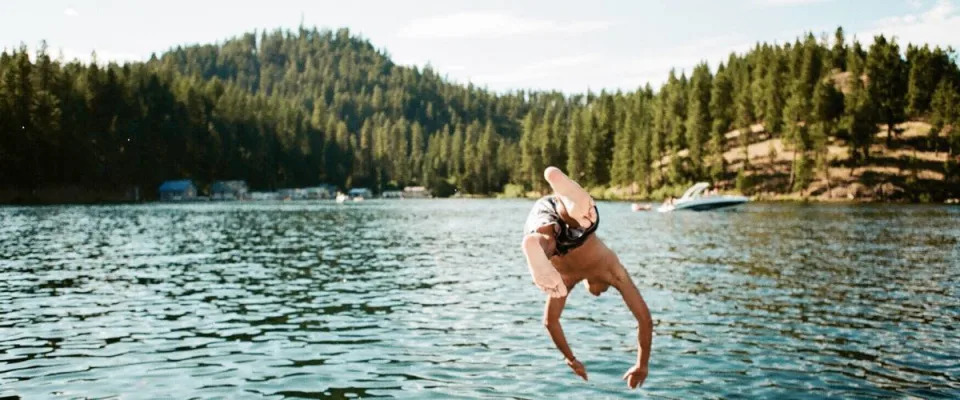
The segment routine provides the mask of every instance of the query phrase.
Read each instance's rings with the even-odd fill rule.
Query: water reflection
[[[614,292],[597,299],[576,288],[564,314],[566,334],[592,378],[585,384],[568,372],[539,322],[543,301],[529,281],[518,250],[519,228],[531,201],[447,200],[437,201],[368,202],[348,205],[286,203],[0,208],[0,395],[151,398],[156,397],[362,397],[466,398],[505,396],[523,398],[624,396],[620,377],[634,359],[634,321]],[[601,236],[619,253],[650,304],[657,327],[650,375],[644,393],[661,398],[767,397],[960,397],[960,349],[956,327],[960,321],[960,212],[954,208],[918,206],[752,205],[738,211],[691,214],[632,213],[625,204],[601,203]]]

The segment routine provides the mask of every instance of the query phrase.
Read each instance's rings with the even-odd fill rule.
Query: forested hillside
[[[657,197],[698,180],[711,180],[747,193],[828,194],[836,181],[896,185],[892,198],[936,200],[960,194],[960,129],[953,128],[960,117],[960,73],[951,50],[900,44],[881,35],[867,48],[845,39],[840,28],[828,39],[808,35],[788,44],[761,43],[746,54],[733,54],[720,66],[699,65],[688,74],[673,72],[658,91],[648,86],[630,92],[571,94],[537,92],[498,93],[446,80],[439,71],[394,65],[386,53],[346,31],[300,30],[250,33],[217,44],[174,48],[145,62],[125,64],[83,64],[52,59],[44,48],[31,55],[24,48],[0,54],[0,201],[78,201],[70,198],[49,199],[59,193],[97,193],[89,201],[113,199],[137,186],[148,196],[165,179],[191,178],[203,185],[218,179],[245,179],[257,191],[329,183],[344,187],[368,186],[377,190],[424,183],[440,194],[544,190],[540,173],[546,165],[560,165],[584,184],[608,195]],[[839,167],[851,171],[841,179],[835,176]],[[762,158],[755,147],[764,146]]]

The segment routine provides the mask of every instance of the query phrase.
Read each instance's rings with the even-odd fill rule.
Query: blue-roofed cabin
[[[167,181],[160,185],[158,190],[160,201],[182,201],[195,199],[197,195],[197,191],[195,186],[191,180],[175,180],[171,181]]]

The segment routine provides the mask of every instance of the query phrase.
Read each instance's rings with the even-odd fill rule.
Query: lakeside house
[[[404,192],[399,190],[390,190],[388,191],[384,191],[381,193],[381,197],[385,199],[403,199],[404,197]]]
[[[385,199],[405,199],[428,198],[432,198],[430,191],[423,186],[408,186],[401,190],[391,190],[382,192],[381,197]]]
[[[348,196],[352,198],[363,198],[365,199],[372,198],[372,193],[370,189],[366,188],[353,188],[348,192]]]
[[[402,195],[403,198],[431,198],[432,196],[431,192],[423,186],[408,186],[404,188]]]
[[[328,184],[321,184],[315,187],[299,188],[286,188],[280,189],[274,192],[251,192],[248,197],[252,200],[256,201],[287,200],[293,201],[298,200],[310,200],[333,199],[336,195],[337,191],[336,186]]]
[[[307,190],[300,188],[285,188],[277,191],[279,200],[302,200],[307,199]]]
[[[277,192],[251,192],[249,195],[251,200],[256,201],[265,201],[278,200],[279,196]]]
[[[248,191],[248,187],[246,182],[242,180],[228,180],[226,181],[217,181],[212,184],[210,196],[214,200],[244,200],[249,198]]]
[[[172,180],[163,182],[159,187],[158,190],[159,197],[161,201],[182,201],[193,200],[197,198],[197,192],[196,187],[191,180]]]
[[[325,184],[321,184],[315,187],[306,188],[306,198],[311,200],[324,199],[331,199],[335,197],[337,190],[334,185]]]

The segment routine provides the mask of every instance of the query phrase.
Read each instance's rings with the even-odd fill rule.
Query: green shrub
[[[505,185],[503,191],[502,195],[497,197],[514,198],[522,198],[525,194],[525,190],[523,186],[518,184],[514,184],[510,183]]]
[[[456,186],[450,181],[453,179],[438,179],[429,187],[433,195],[437,197],[444,198],[449,197],[456,193]]]
[[[735,186],[738,191],[745,195],[752,185],[752,179],[746,173],[742,168],[737,174],[735,181]]]

